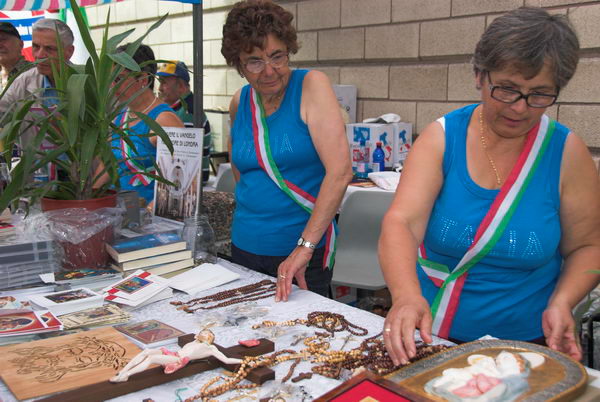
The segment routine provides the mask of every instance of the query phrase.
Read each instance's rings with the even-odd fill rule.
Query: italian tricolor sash
[[[143,174],[146,173],[155,174],[154,166],[146,167],[136,158],[138,158],[135,153],[122,137],[119,139],[120,143],[120,148],[123,158],[124,163],[132,174],[131,178],[129,180],[129,184],[133,186],[145,186],[150,184],[154,179]],[[126,112],[122,112],[118,120],[117,126],[122,125],[127,114]],[[129,129],[127,123],[124,128],[129,135]]]
[[[418,263],[432,281],[440,288],[437,293],[431,308],[433,319],[432,333],[444,338],[448,338],[454,317],[457,310],[462,290],[469,270],[490,252],[501,236],[515,211],[545,152],[555,129],[555,122],[543,114],[541,121],[527,133],[525,144],[516,164],[484,217],[477,230],[473,241],[469,248],[457,265],[451,272],[446,266],[427,260],[424,244],[418,248]]]
[[[311,215],[317,200],[312,195],[304,191],[294,184],[283,178],[272,156],[269,138],[269,131],[265,116],[264,110],[260,96],[253,88],[250,88],[250,104],[252,116],[253,131],[254,143],[258,162],[260,166],[276,185],[303,209]],[[325,255],[324,254],[323,269],[327,268],[332,269],[334,264],[336,248],[336,230],[334,220],[328,227],[326,232]]]

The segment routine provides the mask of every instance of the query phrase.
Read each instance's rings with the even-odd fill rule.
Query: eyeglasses
[[[257,74],[263,71],[268,63],[273,68],[277,69],[283,67],[287,65],[289,60],[288,53],[278,53],[267,60],[259,59],[252,59],[243,65],[247,71]]]
[[[556,102],[558,95],[558,90],[556,94],[544,94],[532,92],[526,95],[517,90],[493,84],[491,80],[491,74],[487,72],[490,91],[490,96],[494,99],[504,103],[511,104],[515,103],[523,98],[526,102],[528,106],[535,108],[545,108],[551,106]]]

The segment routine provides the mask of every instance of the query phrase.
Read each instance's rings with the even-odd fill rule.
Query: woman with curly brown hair
[[[292,24],[293,15],[270,0],[250,0],[237,3],[230,12],[223,28],[222,52],[229,66],[234,66],[249,83],[235,94],[230,104],[231,122],[230,153],[236,182],[236,206],[232,228],[232,253],[233,261],[254,270],[277,277],[276,301],[288,299],[293,278],[301,288],[327,295],[333,269],[336,229],[333,220],[352,175],[347,141],[337,100],[327,76],[319,71],[293,70],[288,65],[289,55],[298,52],[296,32]]]

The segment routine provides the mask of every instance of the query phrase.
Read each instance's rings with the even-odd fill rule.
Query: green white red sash
[[[468,271],[490,252],[501,236],[515,211],[545,152],[555,129],[555,122],[544,115],[539,123],[527,133],[525,145],[516,164],[484,217],[477,230],[472,244],[452,272],[444,265],[427,260],[424,244],[420,246],[418,252],[418,261],[421,267],[432,281],[440,287],[431,308],[433,318],[432,333],[444,338],[448,338],[453,320],[457,310],[461,293],[466,280]]]
[[[124,163],[132,174],[131,178],[129,180],[129,184],[133,186],[148,186],[154,179],[143,174],[144,173],[155,174],[155,170],[153,166],[146,167],[138,160],[138,156],[136,154],[122,137],[119,140]],[[124,121],[127,113],[123,112],[117,125],[120,126]],[[125,124],[124,130],[128,133],[128,124]]]
[[[259,94],[252,88],[250,88],[250,102],[252,118],[254,143],[258,162],[261,167],[277,186],[301,207],[311,215],[317,200],[312,195],[306,192],[294,184],[283,178],[272,156],[270,146],[268,125],[267,125],[263,106]],[[328,227],[326,233],[325,252],[323,264],[323,269],[327,268],[332,269],[334,264],[336,248],[336,230],[334,220]]]

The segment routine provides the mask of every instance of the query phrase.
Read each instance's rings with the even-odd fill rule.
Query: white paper
[[[219,286],[226,283],[233,281],[239,278],[239,274],[232,272],[218,264],[205,263],[188,271],[171,278],[171,282],[169,286],[177,290],[190,294],[192,294]]]

